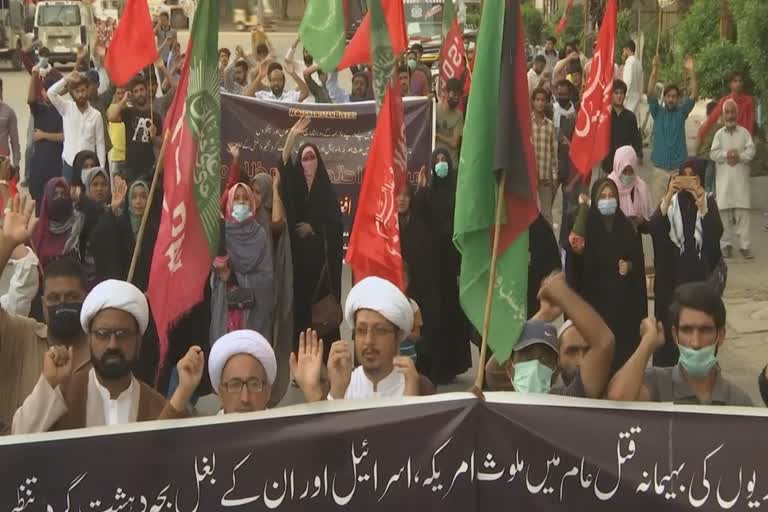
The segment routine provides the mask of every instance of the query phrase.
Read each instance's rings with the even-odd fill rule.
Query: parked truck
[[[0,0],[0,60],[10,61],[14,69],[19,70],[22,68],[21,52],[25,35],[25,15],[24,4],[19,0]]]

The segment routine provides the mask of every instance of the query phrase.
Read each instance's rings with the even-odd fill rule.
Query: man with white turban
[[[64,346],[52,346],[44,357],[42,373],[34,389],[13,416],[12,434],[41,432],[183,417],[189,400],[200,381],[204,365],[204,356],[199,346],[192,347],[178,365],[180,384],[169,402],[152,388],[136,379],[131,372],[138,358],[143,335],[149,323],[149,308],[144,294],[132,284],[116,280],[107,280],[94,287],[83,302],[80,314],[81,327],[87,336],[90,349],[92,369],[86,372],[73,373],[73,348]]]
[[[353,329],[355,355],[361,365],[354,370],[352,349],[347,341],[337,341],[331,346],[328,362],[328,374],[331,390],[326,394],[320,382],[323,346],[313,330],[301,335],[298,354],[292,354],[290,360],[292,374],[304,393],[307,401],[342,399],[359,399],[380,397],[418,396],[433,393],[435,389],[429,380],[418,374],[411,358],[399,355],[399,346],[412,330],[414,320],[412,307],[403,293],[389,281],[376,277],[368,277],[357,283],[350,291],[345,304],[345,319]]]
[[[271,394],[271,389],[277,375],[277,364],[275,354],[269,342],[258,332],[251,330],[237,330],[225,334],[214,343],[209,356],[209,374],[212,387],[222,400],[222,409],[219,414],[241,413],[265,410]]]

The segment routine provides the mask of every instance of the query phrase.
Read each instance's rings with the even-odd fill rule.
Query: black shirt
[[[125,125],[126,147],[126,162],[127,170],[125,178],[130,182],[139,179],[149,179],[154,173],[155,155],[153,139],[150,135],[150,127],[153,123],[157,129],[156,136],[162,129],[162,120],[156,112],[152,117],[152,123],[150,123],[150,110],[141,110],[135,107],[127,107],[122,112],[122,118]]]
[[[612,172],[614,156],[617,149],[624,146],[632,146],[635,150],[639,159],[643,157],[642,138],[637,123],[637,119],[633,112],[623,109],[619,115],[612,107],[611,142],[609,152],[603,162],[603,170],[607,173]]]

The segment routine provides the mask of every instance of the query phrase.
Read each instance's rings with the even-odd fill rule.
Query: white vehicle
[[[63,63],[76,61],[79,46],[83,45],[87,47],[93,56],[96,42],[96,21],[91,5],[79,1],[65,0],[46,0],[38,3],[36,9],[34,25],[35,39],[39,40],[41,44],[49,49],[50,53],[49,62],[58,62]]]
[[[14,69],[19,70],[22,68],[21,54],[23,44],[24,32],[24,10],[22,2],[18,0],[0,0],[0,59],[6,60],[10,60]]]

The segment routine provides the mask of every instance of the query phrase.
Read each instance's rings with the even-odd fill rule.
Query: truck
[[[13,69],[18,70],[22,69],[22,59],[21,59],[23,43],[25,35],[25,19],[24,4],[19,0],[0,0],[0,60],[6,60],[11,62]]]
[[[96,20],[92,6],[87,3],[76,0],[44,0],[37,3],[34,21],[34,37],[42,46],[47,47],[50,53],[49,63],[71,63],[77,60],[79,46],[86,46],[93,56],[97,40],[97,31]]]

